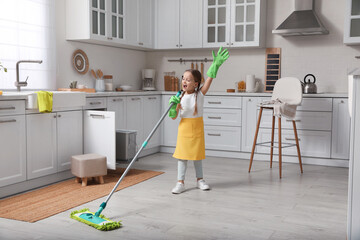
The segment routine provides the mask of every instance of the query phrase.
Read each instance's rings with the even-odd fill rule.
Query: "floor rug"
[[[107,176],[104,177],[104,184],[100,184],[93,181],[88,181],[88,186],[82,188],[81,183],[75,183],[74,179],[68,180],[48,186],[29,192],[0,200],[0,217],[5,218],[30,222],[35,222],[83,204],[108,195],[119,179],[125,169],[121,168],[113,171],[109,170]],[[131,169],[119,185],[116,191],[136,184],[159,175],[164,172],[151,171],[145,170]]]

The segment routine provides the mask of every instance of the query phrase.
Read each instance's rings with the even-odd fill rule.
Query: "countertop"
[[[110,92],[86,93],[86,97],[100,97],[123,96],[154,95],[176,95],[177,92],[171,91],[144,91],[138,90],[140,91],[132,91]],[[211,91],[206,94],[208,96],[230,96],[253,97],[271,97],[272,93],[242,93],[244,92],[232,93]],[[304,98],[310,97],[311,98],[348,98],[348,93],[319,93],[317,94],[303,94]],[[0,95],[0,100],[26,100],[28,96],[24,95],[9,94],[8,95],[6,91],[3,95]]]

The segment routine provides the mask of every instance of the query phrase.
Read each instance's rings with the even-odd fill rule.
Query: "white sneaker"
[[[179,194],[183,192],[184,190],[185,192],[185,187],[183,183],[179,182],[177,182],[176,186],[172,189],[172,193],[175,194]]]
[[[197,182],[197,188],[201,189],[202,190],[210,190],[210,186],[205,182],[206,181],[202,179],[198,181]]]

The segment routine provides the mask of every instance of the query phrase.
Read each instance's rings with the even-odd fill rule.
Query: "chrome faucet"
[[[22,86],[27,86],[27,82],[28,76],[27,78],[24,82],[20,82],[19,79],[19,67],[20,63],[38,63],[40,64],[44,61],[40,60],[19,60],[16,64],[16,79],[15,86],[17,87],[17,91],[20,91]]]

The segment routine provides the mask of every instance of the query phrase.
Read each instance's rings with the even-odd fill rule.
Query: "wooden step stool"
[[[106,157],[98,154],[92,153],[88,154],[72,156],[71,161],[71,170],[72,174],[76,176],[75,182],[79,183],[81,179],[82,181],[82,186],[87,186],[88,177],[89,178],[97,178],[97,179],[102,185],[104,183],[103,176],[107,175],[107,164]]]

